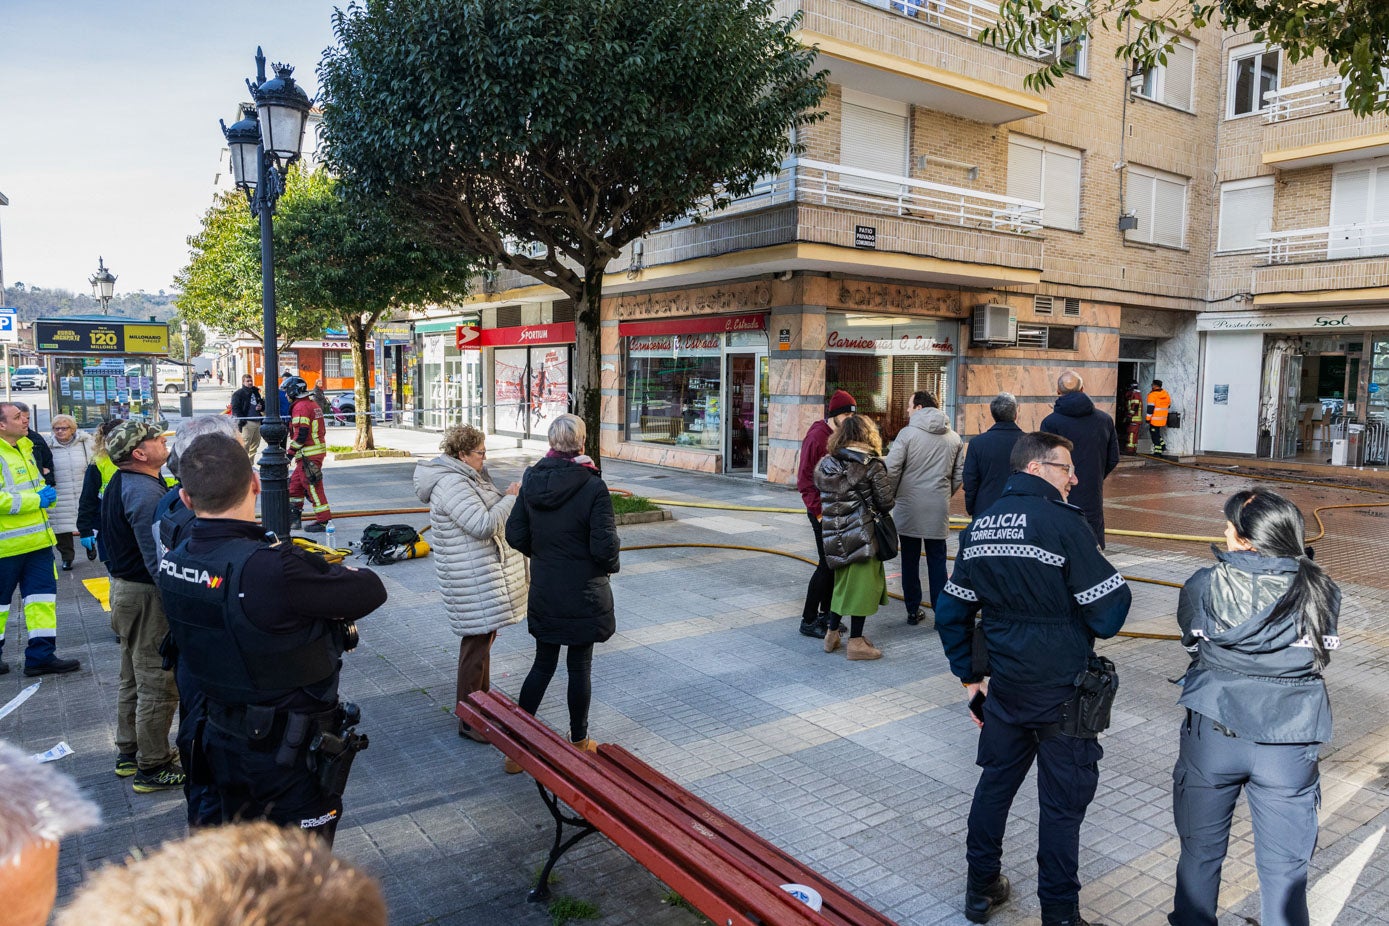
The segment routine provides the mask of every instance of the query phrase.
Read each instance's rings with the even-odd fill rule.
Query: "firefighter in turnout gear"
[[[181,498],[197,515],[182,542],[161,561],[159,582],[182,673],[187,672],[206,697],[201,715],[192,717],[186,768],[194,783],[212,782],[221,796],[221,812],[225,821],[261,819],[306,830],[331,840],[342,814],[342,797],[355,752],[366,747],[366,737],[355,731],[361,712],[338,697],[342,655],[356,644],[355,624],[386,602],[386,590],[372,571],[329,563],[288,543],[270,543],[254,515],[260,486],[241,443],[225,434],[203,434],[180,452]]]
[[[1127,454],[1136,454],[1138,450],[1138,442],[1142,423],[1144,419],[1143,398],[1138,383],[1132,383],[1127,393],[1123,407],[1124,411],[1126,437],[1123,452]]]
[[[302,378],[295,376],[285,380],[281,387],[291,403],[289,438],[287,444],[287,454],[295,463],[289,482],[292,523],[302,523],[306,497],[312,508],[313,520],[303,530],[309,533],[324,532],[328,521],[332,518],[323,481],[322,464],[327,452],[325,420],[321,409],[310,394],[306,383]]]

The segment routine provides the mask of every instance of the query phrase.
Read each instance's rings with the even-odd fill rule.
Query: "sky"
[[[0,235],[5,283],[87,292],[100,255],[117,278],[116,293],[168,290],[188,256],[187,240],[212,202],[222,140],[218,119],[234,122],[241,102],[250,100],[244,79],[255,76],[255,47],[263,45],[267,61],[293,64],[295,78],[313,98],[318,92],[317,64],[332,41],[332,12],[347,0],[234,0],[230,3],[195,0],[0,0],[0,190],[11,203],[0,207]]]

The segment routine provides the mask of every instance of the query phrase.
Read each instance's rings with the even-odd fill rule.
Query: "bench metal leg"
[[[555,820],[555,837],[549,857],[541,872],[535,888],[529,892],[527,900],[532,903],[545,903],[551,900],[551,894],[548,883],[553,867],[562,855],[585,837],[597,831],[596,827],[579,817],[567,814],[563,811],[557,798],[542,785],[537,782],[537,786],[542,798]],[[580,831],[564,840],[564,828],[566,824],[573,827],[577,827]]]

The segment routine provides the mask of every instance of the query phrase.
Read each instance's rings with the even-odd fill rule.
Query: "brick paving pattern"
[[[594,658],[592,734],[618,743],[904,924],[963,923],[963,838],[973,785],[975,732],[929,623],[909,628],[896,600],[869,621],[868,634],[886,655],[876,663],[850,663],[796,632],[808,567],[786,557],[713,548],[628,551],[614,585],[619,631]],[[438,599],[432,562],[427,559],[383,567],[391,600],[361,625],[362,646],[347,657],[341,689],[360,704],[372,745],[354,767],[336,851],[381,879],[395,924],[549,923],[549,915],[523,898],[548,849],[553,827],[529,777],[504,775],[497,750],[456,737],[450,715],[456,645]],[[1386,520],[1376,515],[1336,511],[1317,556],[1347,592],[1341,623],[1343,646],[1327,672],[1336,712],[1336,739],[1323,750],[1323,827],[1311,874],[1314,923],[1378,923],[1389,906],[1389,687],[1384,684],[1389,638]],[[1179,718],[1172,684],[1187,659],[1175,642],[1119,638],[1099,646],[1121,668],[1122,688],[1105,746],[1099,790],[1083,831],[1083,908],[1115,926],[1165,923],[1177,850],[1171,819],[1170,780]],[[179,795],[135,795],[112,771],[118,650],[106,615],[78,581],[98,572],[81,558],[76,572],[60,574],[60,652],[84,659],[80,674],[46,680],[37,697],[0,725],[0,734],[35,753],[65,739],[77,752],[61,764],[102,807],[107,822],[62,847],[60,903],[99,865],[184,833]],[[1223,496],[1248,479],[1151,465],[1120,469],[1109,483],[1109,523],[1114,527],[1219,535]],[[695,915],[663,903],[663,886],[607,841],[596,836],[561,861],[555,893],[593,901],[604,924],[694,924]],[[676,522],[622,528],[623,543],[726,543],[813,552],[803,515],[676,508]],[[799,496],[781,487],[612,463],[608,481],[648,496],[795,508]],[[1004,856],[1016,899],[993,919],[1004,926],[1036,923],[1036,790],[1030,783],[1019,794]],[[352,508],[418,504],[410,488],[411,462],[330,465],[334,504]],[[1126,574],[1180,582],[1210,559],[1203,544],[1113,538],[1108,553]],[[1258,923],[1258,898],[1247,812],[1240,806],[1225,869],[1221,924]],[[493,685],[515,698],[532,656],[531,639],[520,625],[500,633],[493,656]],[[1136,583],[1130,630],[1174,631],[1176,589]],[[1303,506],[1381,499],[1347,491],[1282,487]],[[562,667],[539,714],[553,728],[566,726]],[[516,476],[527,455],[493,453],[492,470],[502,485]],[[20,689],[22,674],[0,679],[0,702]],[[339,541],[354,539],[364,522],[341,521]],[[423,525],[420,515],[389,519]]]

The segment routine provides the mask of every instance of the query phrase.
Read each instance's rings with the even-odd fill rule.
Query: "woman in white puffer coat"
[[[59,414],[52,417],[50,436],[45,440],[53,451],[55,488],[57,492],[57,501],[49,510],[49,521],[56,537],[63,570],[71,570],[74,557],[73,533],[76,529],[78,507],[86,469],[95,454],[89,435],[79,430],[73,416]]]
[[[430,541],[439,583],[451,627],[460,640],[455,703],[474,691],[490,689],[490,650],[498,629],[520,621],[527,615],[528,581],[526,558],[505,541],[505,526],[521,486],[514,481],[504,493],[495,486],[486,468],[485,434],[476,428],[466,425],[447,429],[441,443],[442,455],[417,465],[413,478],[417,496],[430,506]],[[483,736],[460,722],[458,734],[485,743]]]

